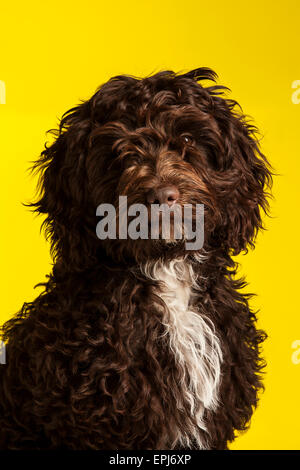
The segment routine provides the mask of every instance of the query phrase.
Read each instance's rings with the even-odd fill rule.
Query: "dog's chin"
[[[163,242],[167,245],[176,245],[178,244],[178,240],[173,239],[169,238],[171,239],[166,239],[161,241]]]
[[[144,241],[146,240],[140,240],[133,251],[134,257],[137,263],[143,263],[151,261],[162,260],[168,260],[185,257],[189,253],[186,249],[184,240],[178,240],[170,238],[165,239],[151,240]]]
[[[171,259],[180,258],[189,253],[185,247],[185,241],[181,239],[179,240],[169,238],[163,239],[159,238],[154,240],[150,239],[142,240],[144,239],[130,240],[106,240],[102,245],[108,256],[118,263],[122,262],[127,265],[140,264],[161,259]]]
[[[186,256],[187,252],[183,244],[175,240],[170,240],[165,239],[161,240],[158,240],[154,243],[148,245],[150,245],[147,250],[142,250],[138,253],[137,253],[135,258],[138,264],[142,264],[148,262],[162,260],[160,261],[165,261],[178,259]]]

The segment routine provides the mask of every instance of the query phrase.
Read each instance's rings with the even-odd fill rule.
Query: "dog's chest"
[[[183,260],[175,260],[166,264],[158,263],[144,267],[144,271],[150,279],[159,281],[154,289],[155,293],[163,302],[163,323],[167,333],[168,346],[175,357],[175,362],[179,367],[183,376],[180,382],[181,391],[177,396],[177,408],[183,408],[183,404],[190,409],[190,414],[197,422],[200,431],[206,429],[203,417],[204,409],[214,409],[218,403],[218,390],[222,357],[219,341],[215,334],[212,322],[194,305],[197,298],[197,284],[192,266]],[[201,437],[201,432],[194,430],[191,425],[191,433],[198,442],[199,447],[205,447]],[[189,437],[178,433],[178,441],[185,445],[189,445]],[[156,307],[161,308],[161,304]]]

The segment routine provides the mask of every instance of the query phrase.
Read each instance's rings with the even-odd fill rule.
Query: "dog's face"
[[[144,204],[151,224],[151,204],[165,204],[169,206],[204,205],[205,249],[220,249],[237,253],[251,244],[261,224],[260,209],[267,210],[266,189],[272,180],[266,159],[261,153],[255,135],[256,129],[247,123],[244,116],[234,111],[236,103],[221,97],[224,87],[218,86],[204,87],[198,83],[201,79],[214,79],[215,75],[210,69],[199,69],[183,75],[177,75],[172,72],[161,72],[151,77],[139,79],[128,76],[115,77],[103,85],[91,99],[72,109],[63,116],[56,141],[42,153],[42,158],[36,166],[42,167],[42,196],[36,205],[39,212],[48,213],[47,224],[54,247],[61,260],[83,267],[88,260],[96,260],[100,245],[111,256],[117,259],[132,259],[139,262],[163,256],[179,256],[185,253],[183,224],[183,238],[175,241],[172,229],[170,239],[133,239],[99,240],[96,236],[96,208],[102,204],[111,204],[116,207],[117,225],[120,221],[118,204],[119,196],[127,196],[127,205]]]

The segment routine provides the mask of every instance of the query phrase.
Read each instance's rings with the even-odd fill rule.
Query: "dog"
[[[43,226],[51,247],[54,269],[43,284],[44,290],[33,302],[25,303],[19,312],[2,326],[2,338],[6,345],[6,363],[0,367],[0,449],[140,450],[197,449],[226,449],[236,436],[235,432],[247,429],[260,392],[263,388],[263,369],[265,365],[260,349],[267,333],[256,328],[256,315],[248,305],[250,295],[240,292],[246,283],[236,277],[237,265],[232,257],[253,247],[257,231],[263,228],[262,216],[269,211],[268,199],[272,182],[271,166],[259,147],[258,128],[251,124],[237,102],[226,97],[227,87],[216,84],[217,74],[210,69],[202,67],[185,73],[163,71],[141,78],[128,75],[117,75],[101,85],[92,97],[69,110],[60,119],[58,128],[48,131],[55,137],[45,147],[32,169],[39,174],[38,198],[30,204],[32,210],[44,216]],[[154,204],[204,206],[204,242],[200,249],[186,250],[186,237],[162,239],[120,237],[101,239],[96,235],[97,209],[101,203],[116,207],[119,196],[126,196],[129,205],[142,204],[149,208]]]

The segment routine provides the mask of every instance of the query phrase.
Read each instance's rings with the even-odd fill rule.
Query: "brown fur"
[[[156,282],[145,278],[139,269],[140,264],[159,259],[168,260],[185,256],[201,280],[201,289],[193,301],[200,311],[213,322],[223,352],[222,375],[218,409],[205,411],[206,431],[202,430],[204,440],[210,449],[224,449],[234,438],[234,430],[244,430],[249,422],[262,385],[260,372],[264,364],[260,354],[260,345],[266,335],[255,327],[256,316],[248,306],[248,296],[239,292],[244,282],[235,279],[236,266],[231,256],[253,245],[256,233],[262,227],[261,210],[267,212],[267,189],[271,184],[271,173],[266,159],[260,151],[255,128],[237,108],[237,103],[222,96],[226,87],[214,85],[203,86],[202,80],[214,80],[216,76],[210,69],[201,68],[182,75],[167,70],[141,80],[127,75],[111,78],[89,99],[64,114],[53,143],[46,147],[35,167],[40,173],[40,198],[33,206],[38,213],[47,215],[44,224],[52,249],[54,267],[43,293],[31,303],[25,303],[20,312],[2,326],[3,338],[7,345],[7,364],[0,366],[0,449],[170,449],[176,428],[189,434],[193,421],[187,410],[177,408],[181,395],[180,380],[182,371],[169,348],[162,322],[163,303],[155,293]],[[167,245],[161,241],[145,240],[99,240],[96,236],[96,208],[101,202],[117,204],[118,195],[128,195],[128,204],[145,201],[147,191],[162,184],[172,184],[180,190],[179,204],[203,203],[205,207],[205,243],[202,250],[205,260],[197,263],[190,252],[185,251],[183,243]]]

